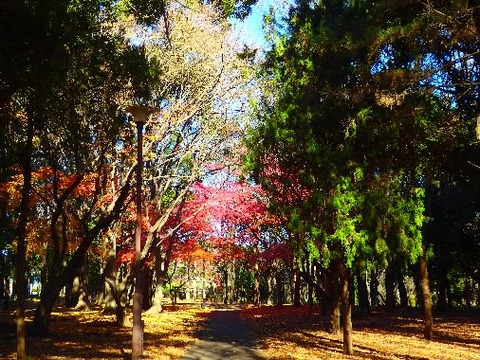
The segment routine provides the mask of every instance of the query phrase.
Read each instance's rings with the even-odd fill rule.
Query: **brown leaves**
[[[124,327],[115,326],[115,316],[111,314],[104,314],[99,307],[89,311],[75,311],[65,307],[57,307],[53,313],[50,333],[43,337],[27,337],[27,353],[31,359],[115,359],[130,358],[132,330],[130,326]],[[184,305],[175,307],[165,304],[163,313],[157,314],[144,313],[143,318],[145,323],[144,346],[144,359],[180,359],[187,346],[195,341],[194,334],[203,319],[200,315],[207,311],[195,305]],[[13,317],[7,311],[0,311],[0,359],[15,359],[15,329]],[[127,318],[131,318],[131,314],[127,314]],[[33,315],[29,310],[28,314]]]
[[[378,312],[354,319],[354,355],[349,357],[342,354],[342,337],[325,331],[329,319],[321,316],[319,308],[306,306],[298,308],[286,305],[282,307],[266,306],[242,309],[242,318],[251,325],[263,356],[269,359],[453,359],[471,360],[480,359],[480,316],[476,312],[443,314],[435,320],[434,341],[425,341],[422,337],[422,321],[417,310],[412,310],[408,317],[393,316]],[[39,338],[27,338],[27,350],[32,359],[114,359],[129,358],[131,346],[131,327],[120,328],[116,326],[114,316],[102,314],[99,309],[81,312],[59,306],[53,315],[50,335]],[[188,346],[195,342],[195,332],[202,327],[207,314],[198,304],[173,306],[165,304],[163,313],[157,314],[144,313],[145,328],[144,359],[180,359]],[[15,359],[15,329],[13,316],[8,312],[0,310],[0,359]]]
[[[434,341],[424,341],[422,334],[423,322],[418,311],[413,310],[409,317],[398,317],[376,312],[361,318],[354,319],[353,328],[354,355],[349,357],[342,354],[342,334],[334,335],[325,330],[328,324],[328,318],[320,316],[319,309],[315,306],[310,313],[310,307],[295,308],[290,306],[281,307],[266,306],[259,308],[249,309],[242,312],[243,318],[251,324],[259,341],[260,349],[268,359],[363,359],[367,358],[386,359],[480,359],[480,318],[471,314],[462,317],[457,313],[440,319],[436,319]]]

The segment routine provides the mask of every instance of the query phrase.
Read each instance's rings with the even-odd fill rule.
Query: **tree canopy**
[[[3,36],[0,60],[0,234],[0,299],[10,300],[10,283],[15,277],[19,358],[25,358],[25,285],[36,283],[41,290],[31,333],[45,333],[54,307],[62,293],[68,306],[88,307],[90,300],[116,313],[118,324],[123,326],[133,287],[133,248],[135,225],[135,170],[141,165],[142,280],[148,308],[161,310],[163,295],[218,299],[228,302],[321,303],[334,331],[344,330],[344,353],[352,354],[352,305],[366,310],[381,303],[391,311],[399,301],[402,307],[421,305],[425,315],[425,338],[432,338],[432,309],[479,303],[480,269],[478,265],[478,192],[480,121],[479,45],[480,1],[342,1],[338,0],[294,1],[281,24],[273,12],[264,18],[269,43],[264,52],[247,48],[231,30],[231,19],[246,19],[256,0],[188,1],[5,1],[0,1],[0,26]],[[137,164],[135,126],[125,109],[135,103],[156,109],[143,128],[143,164]]]

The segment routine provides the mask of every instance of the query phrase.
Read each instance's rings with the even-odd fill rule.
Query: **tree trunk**
[[[116,324],[122,327],[126,325],[125,312],[125,308],[127,304],[127,286],[130,281],[130,277],[122,278],[122,274],[118,270],[116,262],[116,238],[113,238],[109,245],[107,258],[104,264],[102,275],[103,283],[103,290],[96,304],[102,306],[104,313],[113,313],[116,317]]]
[[[90,310],[90,303],[88,289],[88,283],[87,268],[86,261],[84,261],[80,269],[80,272],[78,278],[78,284],[77,293],[75,296],[77,300],[75,306],[75,310]]]
[[[272,277],[270,273],[266,275],[266,293],[265,291],[266,303],[267,305],[271,305],[272,303]]]
[[[0,275],[0,303],[4,302],[3,303],[4,310],[8,310],[9,301],[8,280],[8,276],[6,272],[6,268],[5,257],[2,251],[0,251],[0,268],[1,266]]]
[[[334,299],[332,306],[331,304],[330,317],[330,326],[329,331],[333,334],[339,334],[341,329],[341,302],[339,297]]]
[[[32,171],[31,162],[33,147],[34,124],[33,121],[34,114],[31,110],[27,117],[27,135],[25,149],[22,161],[23,183],[21,196],[19,222],[16,230],[17,244],[17,263],[16,284],[17,306],[16,310],[17,320],[17,360],[22,360],[26,359],[26,335],[25,314],[26,270],[27,266],[26,257],[26,228],[27,230]]]
[[[77,310],[88,310],[90,306],[88,298],[87,280],[86,271],[86,266],[84,262],[71,282],[68,283],[65,288],[65,305],[69,307],[73,307]]]
[[[228,264],[226,264],[223,272],[224,276],[224,304],[228,304],[229,286],[229,277]]]
[[[334,334],[339,334],[341,329],[341,303],[340,284],[338,281],[338,269],[331,268],[332,276],[325,276],[325,281],[326,289],[329,289],[329,291],[332,301],[325,300],[325,305],[328,306],[326,310],[330,315],[330,332]]]
[[[116,240],[114,237],[108,246],[108,255],[105,261],[103,266],[103,270],[101,275],[102,279],[102,291],[100,295],[97,300],[97,305],[103,306],[103,311],[107,313],[111,312],[115,312],[116,307],[116,303],[113,295],[114,289],[108,284],[110,283],[112,284],[116,282],[117,277],[116,254]]]
[[[62,268],[61,264],[58,264],[52,268],[58,268],[56,272],[53,271],[49,272],[49,276],[47,282],[44,287],[43,286],[39,304],[37,305],[32,330],[32,335],[42,335],[47,333],[50,321],[51,313],[61,291],[69,282],[73,281],[73,277],[75,276],[75,269],[79,268],[83,262],[86,252],[88,249],[87,243],[82,243],[72,257],[65,267]]]
[[[386,269],[385,276],[385,287],[386,291],[385,304],[387,311],[391,311],[395,310],[396,303],[395,288],[395,271],[394,266],[392,262],[390,262],[387,267]]]
[[[465,283],[464,294],[466,309],[469,310],[470,310],[471,306],[471,292],[472,294],[470,280],[468,276],[465,276]]]
[[[293,297],[292,302],[294,307],[300,307],[301,305],[301,290],[301,281],[300,272],[297,265],[294,266],[293,283]]]
[[[154,271],[147,267],[142,267],[141,273],[142,277],[141,286],[143,299],[142,300],[142,310],[148,310],[152,306],[153,296],[153,283]]]
[[[162,267],[163,266],[163,262],[160,256],[157,256],[155,263],[155,290],[153,298],[152,306],[148,312],[159,313],[163,311],[163,300],[164,298],[163,287],[165,284],[166,276],[165,272]]]
[[[255,261],[254,268],[254,297],[253,301],[255,306],[260,306],[261,299],[260,292],[260,274],[259,265],[257,261]]]
[[[364,312],[369,313],[370,311],[370,304],[368,296],[368,290],[366,280],[364,276],[364,271],[358,269],[356,275],[357,279],[358,297],[359,307],[363,313]]]
[[[348,271],[343,261],[339,261],[339,266],[338,264],[339,271],[341,290],[341,316],[343,324],[343,353],[347,355],[353,355],[352,323],[351,310],[349,290],[349,276]]]
[[[32,331],[32,335],[45,335],[48,331],[50,320],[51,314],[54,306],[58,298],[58,296],[61,290],[65,285],[65,282],[60,279],[60,275],[54,278],[51,278],[43,289],[41,294],[40,301],[36,308]]]
[[[48,272],[48,278],[45,286],[42,286],[42,292],[39,304],[36,309],[32,330],[32,334],[45,334],[48,330],[51,313],[61,290],[68,282],[72,280],[75,274],[75,270],[80,267],[92,243],[97,237],[101,231],[110,226],[112,222],[118,218],[125,202],[130,192],[130,188],[128,185],[132,176],[133,172],[131,172],[126,179],[126,185],[123,186],[115,201],[113,208],[96,222],[94,227],[87,232],[68,262],[64,259],[59,259],[59,263],[53,264],[52,269],[54,270]]]
[[[407,290],[405,284],[405,278],[402,271],[398,271],[397,276],[397,282],[399,291],[400,299],[400,307],[405,310],[408,306],[408,295]]]
[[[277,271],[276,275],[275,275],[276,295],[276,305],[279,306],[283,306],[284,300],[284,293],[283,286],[282,275],[280,271]]]
[[[379,298],[378,287],[379,283],[378,282],[377,270],[375,269],[370,271],[370,296],[371,306],[378,306],[378,296]]]
[[[437,306],[438,310],[442,310],[442,311],[447,309],[448,299],[447,295],[448,289],[447,291],[448,285],[448,280],[445,273],[440,273],[439,276],[437,287],[438,291],[438,295]]]
[[[422,292],[423,302],[424,319],[425,323],[424,328],[424,335],[425,339],[430,340],[433,338],[433,324],[432,305],[430,289],[429,284],[428,271],[427,262],[424,255],[419,257],[420,276],[420,280]]]
[[[230,280],[230,284],[227,288],[227,294],[228,303],[230,304],[235,301],[235,290],[235,275],[234,264],[230,264],[228,267],[229,274]]]
[[[307,286],[308,286],[307,291],[307,299],[308,305],[312,308],[314,304],[313,294],[314,292],[314,287],[312,284],[308,283]],[[322,307],[322,312],[324,309],[324,307]]]

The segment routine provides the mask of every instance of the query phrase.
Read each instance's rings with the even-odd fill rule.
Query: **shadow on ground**
[[[196,336],[199,341],[194,345],[188,348],[182,360],[195,360],[246,359],[258,360],[263,359],[259,352],[255,349],[256,343],[247,324],[241,318],[239,308],[230,308],[228,309],[219,309],[212,311],[206,319],[202,330],[198,331]]]

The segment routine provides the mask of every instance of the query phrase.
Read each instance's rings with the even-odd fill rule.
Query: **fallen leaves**
[[[371,314],[354,317],[354,356],[342,355],[342,335],[327,332],[328,318],[321,316],[319,307],[261,306],[257,308],[244,308],[241,313],[243,320],[249,323],[257,340],[258,348],[266,359],[289,360],[334,359],[368,359],[387,360],[391,359],[480,360],[480,313],[475,311],[465,312],[453,312],[436,317],[434,341],[424,341],[423,336],[423,322],[417,309],[397,316],[376,311]],[[103,314],[99,308],[87,311],[76,311],[63,307],[58,307],[53,314],[50,334],[43,338],[27,338],[27,350],[31,360],[58,359],[130,359],[132,327],[117,328],[113,315]],[[195,333],[204,326],[210,310],[201,308],[199,304],[166,305],[162,313],[144,313],[142,317],[145,323],[144,346],[144,359],[168,360],[181,358],[189,346],[196,342]],[[15,324],[12,312],[0,311],[0,359],[15,359]],[[30,310],[27,317],[31,320],[33,314]]]
[[[102,313],[101,308],[96,308],[86,311],[76,311],[62,306],[56,308],[52,315],[50,330],[49,334],[43,337],[27,337],[27,353],[30,360],[63,359],[131,359],[132,326],[118,327],[115,323],[114,315]],[[166,305],[163,312],[155,314],[144,313],[142,317],[145,323],[144,334],[144,359],[164,360],[181,358],[184,352],[189,345],[195,342],[194,334],[199,328],[207,310],[201,309],[199,304],[178,306]],[[0,359],[16,359],[16,343],[14,318],[12,312],[0,311]],[[33,314],[30,310],[28,318],[30,322]],[[131,314],[127,314],[127,318],[131,318]]]
[[[423,324],[418,310],[413,310],[406,316],[392,316],[378,312],[355,318],[353,340],[355,352],[353,356],[342,355],[342,334],[332,334],[327,331],[328,318],[321,316],[318,308],[284,306],[283,308],[273,307],[265,307],[243,310],[243,318],[250,323],[258,339],[258,347],[268,359],[286,360],[297,359],[404,359],[475,360],[480,359],[480,314],[471,311],[467,316],[461,313],[450,313],[444,318],[436,318],[434,341],[423,340]]]

